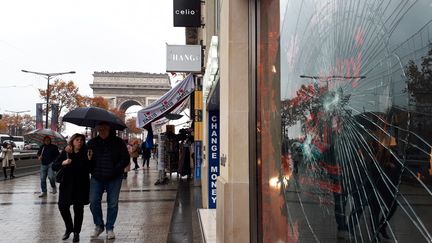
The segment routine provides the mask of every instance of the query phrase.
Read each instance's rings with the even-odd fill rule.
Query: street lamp
[[[69,74],[75,74],[76,72],[74,71],[58,73],[44,73],[29,71],[25,70],[21,70],[22,72],[35,74],[38,75],[45,76],[47,80],[47,85],[46,102],[46,106],[47,104],[46,111],[46,121],[45,128],[48,129],[48,118],[49,100],[49,81],[51,77],[60,76],[60,75]]]
[[[317,80],[326,80],[327,90],[328,88],[328,86],[329,80],[342,79],[364,79],[367,77],[365,76],[343,76],[339,75],[325,76],[317,76],[303,75],[298,76],[301,78],[305,78]]]
[[[5,110],[5,112],[14,113],[15,113],[15,117],[18,118],[18,114],[23,113],[30,112],[30,110],[20,111],[15,111]],[[18,124],[19,123],[15,124],[14,132],[14,136],[17,136],[17,130]],[[17,118],[15,122],[19,121],[18,120]]]

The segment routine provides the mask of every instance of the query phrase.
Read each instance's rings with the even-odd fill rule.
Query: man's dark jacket
[[[53,144],[47,144],[49,145],[43,144],[38,151],[37,155],[39,156],[42,155],[42,157],[41,161],[43,165],[48,165],[55,161],[59,154],[59,151],[57,146]]]
[[[108,181],[122,175],[125,167],[129,165],[130,161],[130,157],[126,145],[123,140],[116,136],[112,135],[105,139],[98,136],[88,141],[87,147],[93,151],[93,155],[91,161],[91,172],[92,176],[101,181]]]

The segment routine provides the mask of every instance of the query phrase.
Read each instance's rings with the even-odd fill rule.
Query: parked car
[[[3,144],[6,143],[7,144],[11,144],[14,149],[16,146],[16,144],[11,140],[5,140],[1,143]]]
[[[2,144],[6,141],[13,140],[13,137],[7,134],[0,134],[0,144]]]
[[[28,150],[39,150],[40,146],[39,144],[35,143],[32,143],[25,145],[25,149]]]
[[[15,144],[17,149],[20,150],[24,149],[24,143],[25,145],[24,137],[22,136],[13,136],[12,139],[13,140]]]

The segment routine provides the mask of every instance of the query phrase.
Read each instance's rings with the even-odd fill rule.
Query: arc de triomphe
[[[94,72],[93,76],[94,78],[93,83],[89,85],[93,90],[93,97],[101,96],[107,99],[110,107],[114,107],[125,110],[134,105],[138,105],[144,107],[155,101],[161,96],[171,89],[170,81],[168,74],[160,74],[137,72]]]

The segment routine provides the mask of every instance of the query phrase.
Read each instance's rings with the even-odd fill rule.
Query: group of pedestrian
[[[73,242],[78,242],[83,220],[84,210],[84,206],[90,204],[90,210],[92,214],[95,227],[91,235],[92,238],[96,238],[106,230],[106,239],[115,239],[114,226],[118,212],[118,203],[120,191],[122,183],[123,173],[130,162],[130,158],[128,150],[123,140],[115,135],[109,124],[101,122],[95,127],[99,135],[89,140],[85,145],[85,136],[81,134],[74,134],[70,139],[68,144],[60,154],[59,153],[57,146],[51,144],[51,139],[48,137],[44,138],[44,144],[38,152],[38,156],[42,163],[41,168],[41,186],[42,192],[40,197],[46,197],[46,178],[49,177],[54,192],[56,192],[55,182],[53,170],[57,172],[57,181],[60,181],[58,203],[58,207],[66,228],[62,240],[67,240],[73,232]],[[103,218],[102,205],[102,196],[105,191],[107,194],[107,211],[106,222]],[[73,206],[74,214],[73,221],[70,211],[70,206]],[[58,178],[61,172],[61,179]]]
[[[132,142],[127,144],[127,148],[130,156],[132,159],[134,166],[133,170],[136,171],[140,168],[138,161],[139,156],[142,155],[142,161],[143,159],[142,165],[143,169],[147,164],[147,168],[149,168],[149,162],[151,155],[151,149],[149,149],[146,141],[142,142],[140,146],[140,144],[139,140],[133,140]],[[127,179],[127,175],[130,170],[130,165],[128,165],[125,169],[123,173],[123,179]]]
[[[151,128],[151,126],[147,126],[146,129],[148,129],[148,134],[146,140],[144,141],[140,144],[140,140],[134,140],[130,143],[128,143],[128,150],[134,164],[134,166],[133,170],[137,171],[140,167],[138,163],[138,159],[141,154],[142,158],[143,161],[142,164],[143,169],[145,167],[149,168],[150,166],[149,165],[152,152],[153,144],[153,134]],[[127,178],[127,171],[124,172],[124,178]]]

